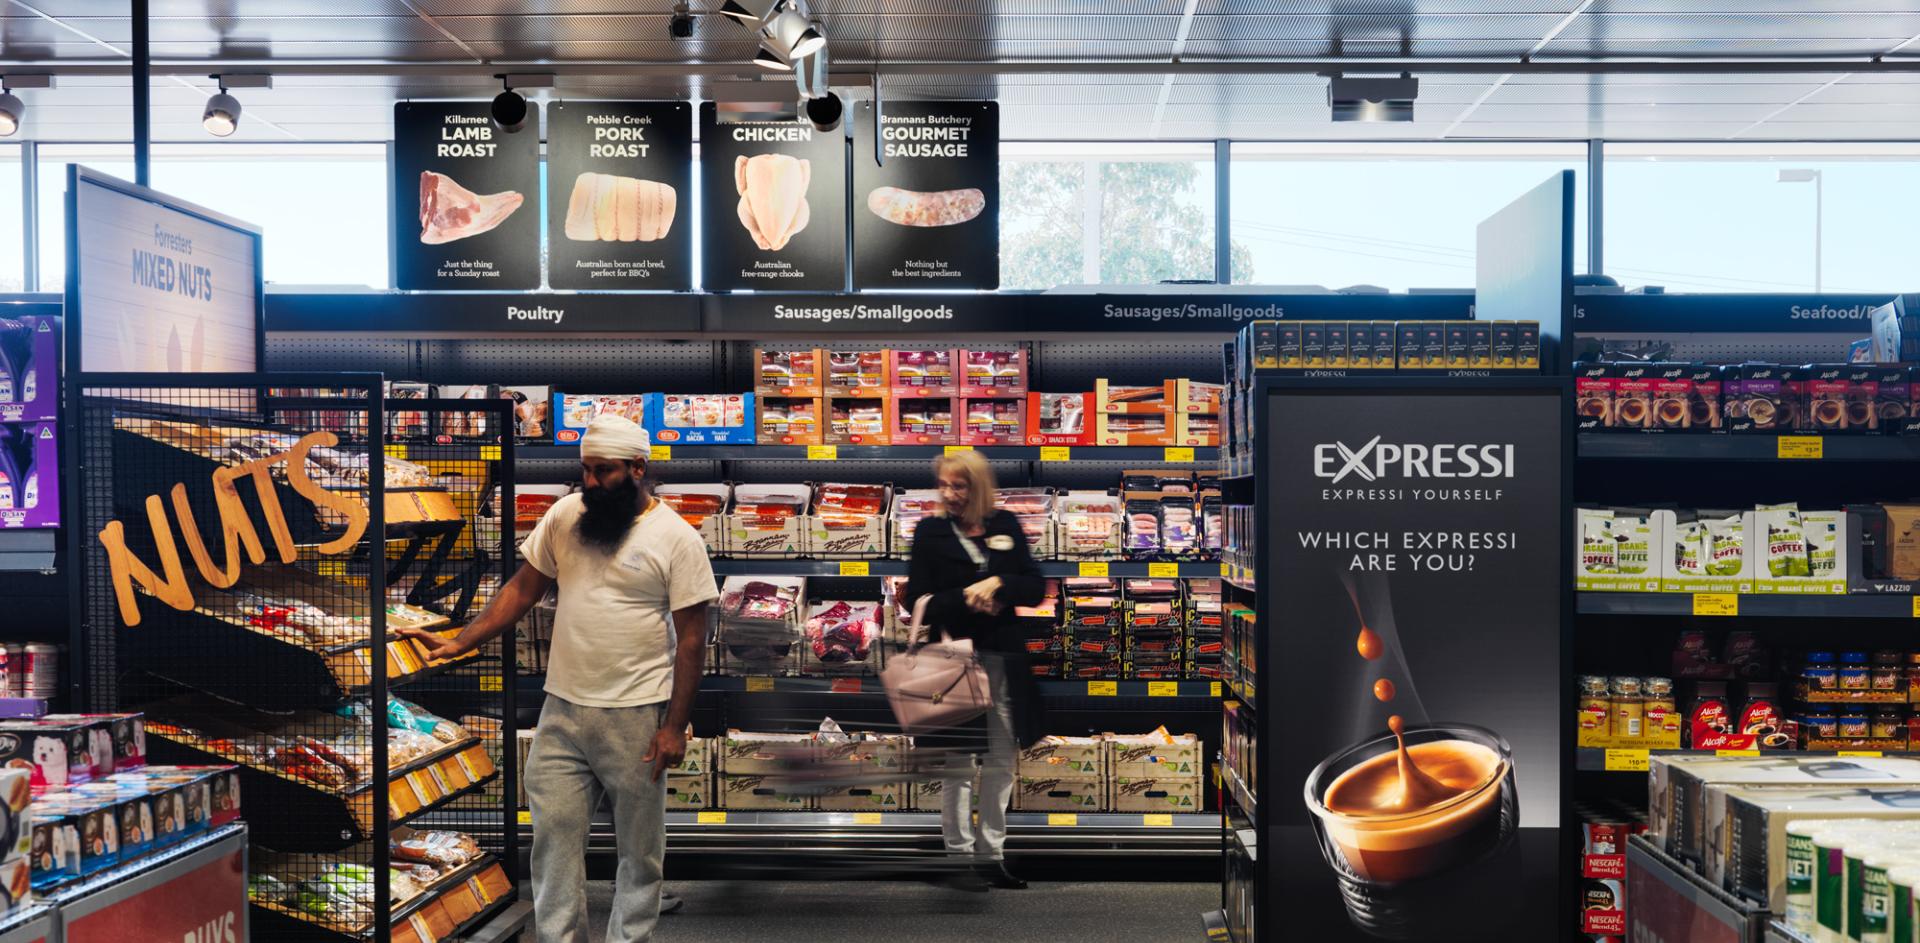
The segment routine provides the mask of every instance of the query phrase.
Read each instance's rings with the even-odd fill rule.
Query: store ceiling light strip
[[[1538,54],[1591,7],[1595,0],[1583,0],[1565,16],[1522,56],[1523,62]],[[1501,75],[1456,118],[1440,136],[1444,138],[1451,137],[1463,123],[1467,121],[1485,101],[1514,77],[1514,72]]]
[[[1185,0],[1184,7],[1170,51],[1170,62],[1179,62],[1183,55],[1197,8],[1198,0]],[[1176,81],[1176,75],[1171,72],[1165,75],[1159,93],[1149,131],[1149,138],[1158,138],[1164,113],[1170,98],[1171,91]]]
[[[411,11],[420,19],[444,36],[477,62],[486,62],[485,57],[449,30],[434,17],[422,9],[415,0],[399,0],[405,7]]]

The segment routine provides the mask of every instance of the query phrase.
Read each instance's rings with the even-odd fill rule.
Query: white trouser
[[[1004,667],[999,659],[988,657],[982,659],[988,673],[995,708],[987,713],[988,752],[978,760],[979,798],[977,821],[972,812],[976,787],[971,777],[949,783],[943,792],[942,822],[945,845],[949,853],[994,861],[1003,860],[1007,827],[1006,816],[1015,781],[1015,740]]]

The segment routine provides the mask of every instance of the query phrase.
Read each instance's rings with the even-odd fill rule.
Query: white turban
[[[622,416],[611,414],[602,414],[592,420],[581,441],[581,455],[583,459],[595,458],[623,461],[648,459],[650,452],[650,437],[647,431],[638,424]]]

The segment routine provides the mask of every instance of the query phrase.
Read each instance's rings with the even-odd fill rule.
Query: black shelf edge
[[[1738,435],[1722,433],[1592,433],[1577,435],[1577,455],[1583,459],[1604,459],[1666,461],[1703,461],[1768,462],[1817,464],[1821,461],[1870,462],[1920,462],[1920,436],[1854,435]],[[1780,458],[1781,439],[1820,439],[1821,457],[1817,460]]]
[[[1109,698],[1216,698],[1225,695],[1224,682],[1207,679],[1157,682],[1141,680],[1090,681],[1043,679],[1038,682],[1042,696],[1088,698],[1096,702]],[[884,691],[879,678],[874,676],[816,677],[764,677],[709,675],[702,679],[701,691],[728,693],[793,693],[861,695],[883,695]],[[1113,694],[1096,693],[1091,685],[1114,685]],[[836,687],[857,687],[857,690],[836,692]],[[1166,693],[1165,685],[1175,685],[1173,693]]]
[[[969,448],[992,460],[1042,461],[1040,446],[985,446],[971,447],[932,445],[925,446],[903,445],[899,446],[836,446],[835,461],[905,461],[929,459],[945,454],[951,448]],[[807,460],[811,445],[673,445],[671,461]],[[1168,464],[1166,447],[1072,446],[1070,455],[1081,460],[1120,461]],[[524,444],[515,448],[516,461],[576,461],[579,456],[578,445]],[[1193,459],[1172,464],[1216,464],[1220,458],[1218,447],[1191,447]]]
[[[1870,750],[1845,751],[1825,750],[1775,750],[1759,752],[1763,756],[1810,757],[1831,757],[1847,755],[1865,756],[1870,755],[1897,757],[1920,757],[1920,751]],[[1605,761],[1609,748],[1576,747],[1576,769],[1585,772],[1608,772]],[[1750,751],[1727,751],[1676,749],[1646,749],[1648,756],[1674,755],[1703,757],[1721,755],[1740,756],[1751,755]],[[1615,772],[1632,772],[1639,775],[1646,775],[1638,770],[1611,770]],[[1632,750],[1640,748],[1612,748],[1626,750]]]
[[[858,576],[857,570],[864,568],[870,577],[907,575],[907,561],[895,559],[852,561],[793,559],[767,560],[727,558],[712,558],[711,563],[715,575],[790,576]],[[1219,561],[1168,563],[1157,563],[1141,561],[1039,561],[1039,567],[1044,577],[1075,577],[1095,574],[1087,572],[1088,565],[1093,569],[1105,568],[1107,577],[1152,577],[1154,567],[1177,566],[1177,579],[1221,578],[1225,575]]]
[[[1784,618],[1914,618],[1916,613],[1914,596],[1892,594],[1862,595],[1801,595],[1741,594],[1737,596],[1737,616]],[[1576,594],[1577,612],[1584,615],[1640,615],[1693,616],[1694,593],[1644,593],[1584,591]]]

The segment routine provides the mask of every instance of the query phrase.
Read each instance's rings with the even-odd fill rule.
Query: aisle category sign
[[[795,120],[741,110],[749,106],[701,104],[701,156],[703,285],[707,291],[840,291],[846,287],[846,146],[842,131],[819,131]]]
[[[550,288],[568,290],[690,290],[692,286],[692,109],[687,102],[559,101],[549,106],[547,176],[548,281]]]
[[[854,287],[860,289],[996,290],[999,286],[999,110],[996,102],[889,101],[879,109],[879,138],[876,149],[874,103],[858,102],[853,121],[853,205]]]
[[[398,102],[394,107],[393,186],[397,289],[406,290],[512,291],[537,289],[541,286],[538,149],[539,103],[529,102],[528,126],[510,135],[493,123],[489,102]],[[507,318],[541,318],[543,306],[509,306]]]

